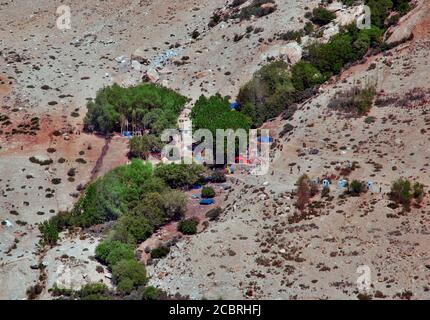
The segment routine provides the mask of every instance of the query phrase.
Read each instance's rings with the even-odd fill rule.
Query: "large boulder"
[[[150,60],[148,59],[147,54],[144,50],[143,48],[137,48],[131,56],[131,60],[139,62],[139,63],[144,65],[148,65],[150,64]]]
[[[145,71],[143,76],[143,80],[155,83],[159,81],[160,80],[160,76],[157,70],[151,67],[148,67]]]

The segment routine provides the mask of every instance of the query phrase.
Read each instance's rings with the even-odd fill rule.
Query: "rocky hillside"
[[[389,31],[387,43],[406,42],[353,66],[321,87],[317,95],[299,106],[293,117],[287,119],[280,117],[266,124],[275,138],[270,174],[260,178],[239,172],[231,178],[232,191],[225,194],[223,217],[200,234],[177,243],[168,257],[149,267],[152,284],[167,291],[197,298],[357,298],[357,267],[368,266],[372,272],[372,296],[378,298],[428,298],[430,256],[428,199],[407,213],[392,206],[388,195],[392,182],[401,176],[430,186],[427,174],[429,141],[426,136],[430,123],[426,110],[430,93],[428,80],[429,20],[430,5],[425,1],[418,1],[417,7]],[[320,1],[271,1],[254,8],[253,1],[197,0],[172,1],[132,0],[75,2],[71,8],[71,30],[56,29],[56,0],[41,0],[36,3],[25,1],[0,1],[0,190],[2,197],[0,206],[0,255],[0,298],[23,299],[29,286],[42,283],[41,298],[51,298],[47,291],[56,281],[69,281],[77,287],[89,281],[109,281],[109,272],[93,258],[94,247],[99,240],[97,233],[76,235],[64,233],[61,245],[47,252],[40,249],[37,224],[72,206],[86,183],[115,167],[127,162],[127,141],[118,137],[110,141],[82,133],[82,121],[88,100],[95,97],[97,90],[113,83],[129,86],[148,79],[176,90],[193,100],[204,94],[220,93],[234,97],[260,66],[276,58],[292,63],[299,60],[310,37],[304,35],[299,42],[286,38],[290,31],[301,30],[306,24],[305,13],[317,6]],[[375,105],[366,117],[353,117],[332,107],[334,100],[353,87],[368,83],[375,84],[377,92]],[[313,180],[331,178],[330,196],[315,195],[305,213],[297,211],[296,180],[305,173]],[[362,6],[346,9],[336,3],[329,6],[337,18],[322,29],[317,41],[326,41],[339,30],[339,25],[351,22],[362,12]],[[372,189],[358,197],[344,196],[344,190],[336,188],[336,183],[347,171],[349,180],[372,181]],[[65,267],[71,269],[72,279],[61,279]],[[354,170],[348,170],[354,161]]]

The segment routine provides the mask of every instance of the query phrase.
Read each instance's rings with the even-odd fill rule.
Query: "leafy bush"
[[[178,227],[178,231],[186,235],[192,235],[197,233],[197,229],[198,223],[199,222],[194,219],[190,219],[186,220],[182,220],[179,224]]]
[[[109,299],[109,291],[106,285],[102,283],[91,283],[84,285],[78,293],[80,299],[85,300],[105,300]]]
[[[168,192],[163,195],[163,207],[166,215],[169,219],[173,219],[177,220],[183,217],[186,211],[188,199],[187,199],[186,195],[181,192],[173,190],[173,191]]]
[[[392,200],[396,203],[398,204],[402,204],[404,206],[409,206],[413,196],[411,192],[412,191],[411,184],[409,180],[402,178],[397,179],[399,180],[394,181],[391,187],[391,191],[390,195]]]
[[[274,0],[253,0],[251,4],[245,7],[240,11],[239,16],[240,20],[249,20],[252,16],[259,17],[257,18],[262,17],[270,14],[276,11],[276,6],[263,6],[264,4],[275,3]]]
[[[410,0],[393,0],[393,6],[396,11],[401,15],[404,15],[410,11],[412,7],[410,3]]]
[[[187,100],[186,98],[171,90],[157,85],[147,83],[135,87],[123,88],[115,84],[115,85],[101,89],[97,94],[95,101],[89,102],[87,106],[88,112],[84,120],[85,128],[90,131],[94,130],[105,134],[124,129],[127,120],[131,125],[132,130],[149,130],[154,134],[160,134],[164,129],[176,127],[176,121]]]
[[[118,262],[112,268],[112,274],[118,286],[118,290],[124,293],[129,293],[135,288],[139,286],[144,285],[147,281],[146,271],[144,266],[135,260],[130,259],[130,260],[125,259]]]
[[[242,87],[239,92],[237,100],[240,107],[240,111],[249,116],[252,120],[253,126],[258,127],[262,125],[264,121],[275,117],[281,113],[287,106],[294,102],[294,98],[293,94],[295,90],[289,70],[289,65],[283,61],[277,61],[264,66],[258,71],[254,75],[253,79]]]
[[[134,258],[134,252],[132,247],[119,241],[105,240],[99,244],[96,248],[96,256],[97,258],[111,267],[118,263],[120,261],[126,259],[126,260]]]
[[[328,43],[324,43],[322,44],[316,43],[310,46],[309,51],[309,57],[306,59],[326,77],[339,73],[346,64],[360,59],[363,57],[370,47],[374,47],[380,43],[382,34],[381,30],[376,27],[361,30],[357,28],[355,24],[353,24],[341,30],[340,34],[333,36]]]
[[[296,90],[302,91],[308,88],[310,88],[316,85],[323,83],[325,79],[324,78],[317,68],[316,68],[308,62],[304,61],[297,62],[292,68],[292,81],[294,86]]]
[[[354,113],[360,116],[367,114],[371,109],[373,105],[376,94],[376,90],[375,86],[368,85],[366,88],[362,89],[358,87],[355,87],[345,92],[339,94],[329,103],[328,107],[348,112]]]
[[[38,228],[42,235],[43,242],[46,244],[51,245],[55,245],[59,239],[59,231],[56,225],[50,221],[46,221],[39,224]]]
[[[142,295],[142,299],[145,300],[153,301],[154,300],[159,300],[163,296],[163,292],[159,289],[152,286],[149,286],[145,288]]]
[[[211,187],[203,187],[202,192],[202,198],[214,198],[216,195],[215,190]]]
[[[169,164],[165,165],[161,164],[156,167],[155,170],[154,175],[164,180],[170,187],[175,189],[190,186],[196,183],[200,180],[202,175],[204,171],[204,167],[200,165],[194,164],[190,165],[184,164]]]
[[[350,185],[349,188],[349,194],[353,196],[360,196],[361,193],[365,192],[366,188],[366,183],[361,181],[355,180],[353,180]]]
[[[424,197],[424,185],[418,182],[416,182],[413,186],[413,197],[418,203],[422,202],[422,201]]]
[[[133,158],[140,158],[147,159],[151,153],[158,153],[162,151],[163,144],[160,138],[156,136],[151,134],[140,136],[136,136],[131,139],[129,143],[130,151],[130,156]]]
[[[313,9],[311,21],[320,26],[326,25],[335,19],[336,19],[336,14],[332,12],[329,11],[323,7],[318,7],[318,8]]]
[[[210,221],[214,221],[218,219],[222,212],[222,209],[218,207],[213,209],[212,209],[208,211],[205,215]]]
[[[390,0],[366,0],[366,5],[370,7],[372,24],[380,28],[383,28],[385,24],[386,19],[389,15],[390,11],[393,7],[393,2]]]
[[[118,167],[93,183],[89,186],[72,211],[71,222],[72,225],[86,227],[112,220],[115,220],[123,214],[130,211],[132,206],[142,197],[145,191],[145,186],[151,182],[152,171],[152,167],[150,163],[144,163],[139,160],[134,160],[130,165]]]
[[[145,240],[154,232],[155,226],[149,219],[147,214],[152,208],[146,208],[145,211],[141,211],[140,214],[133,214],[129,213],[125,214],[120,218],[118,222],[114,227],[114,231],[113,235],[114,239],[125,243],[129,243],[134,244]],[[137,211],[141,209],[141,206],[137,206],[134,210]],[[162,221],[162,217],[158,218]],[[155,208],[154,210],[158,212]],[[160,217],[162,214],[160,212]]]
[[[169,254],[170,250],[170,248],[165,246],[161,246],[161,247],[151,250],[151,258],[156,259],[160,259],[165,257]]]

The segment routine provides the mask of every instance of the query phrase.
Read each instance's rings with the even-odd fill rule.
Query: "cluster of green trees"
[[[94,101],[89,102],[87,106],[88,110],[84,123],[86,130],[95,131],[105,134],[122,131],[127,129],[127,122],[129,131],[148,130],[157,137],[164,129],[176,127],[177,118],[187,101],[186,97],[182,96],[174,91],[154,84],[146,83],[135,87],[123,88],[115,84],[115,85],[101,89],[98,93]]]
[[[330,77],[339,73],[346,65],[362,59],[371,48],[382,49],[382,33],[388,25],[387,17],[393,12],[404,14],[410,10],[411,6],[409,0],[366,0],[365,3],[370,7],[372,14],[372,27],[368,29],[358,29],[355,23],[343,28],[339,34],[335,36],[327,43],[316,43],[310,46],[303,60],[295,65],[290,69],[287,63],[280,61],[273,62],[263,67],[255,73],[252,79],[240,89],[238,97],[239,111],[250,117],[253,126],[258,127],[268,120],[277,116],[289,106],[302,101],[309,96],[309,90],[325,81]],[[309,14],[309,18],[318,25],[323,25],[334,19],[335,15],[320,6]],[[346,4],[351,5],[356,1],[342,1]],[[366,105],[358,107],[368,108],[367,104],[368,100],[363,100]]]
[[[192,165],[178,164],[160,165],[153,169],[152,165],[138,160],[132,160],[131,164],[119,167],[111,171],[88,186],[83,195],[70,212],[62,212],[39,226],[44,242],[50,244],[55,244],[58,239],[58,232],[66,228],[80,227],[84,228],[114,220],[118,220],[113,229],[113,239],[132,245],[145,239],[153,233],[155,229],[172,219],[180,219],[185,211],[187,200],[182,191],[174,189],[190,186],[202,180],[205,170],[203,166],[196,164]]]
[[[178,188],[184,188],[203,180],[204,167],[199,165],[171,164],[158,166],[153,168],[151,164],[138,160],[134,160],[128,165],[118,167],[88,186],[84,193],[71,212],[62,213],[45,222],[39,226],[45,242],[49,244],[55,244],[58,239],[58,232],[65,228],[74,227],[87,227],[116,219],[117,221],[105,240],[96,247],[96,257],[103,263],[107,265],[112,272],[118,291],[123,294],[128,294],[144,287],[147,281],[145,267],[135,259],[134,249],[137,243],[144,241],[159,227],[171,220],[180,220],[186,211],[187,197]],[[98,292],[84,296],[102,299],[105,295]],[[189,226],[184,228],[184,232],[192,232]],[[148,292],[148,298],[154,295]],[[189,222],[184,222],[186,227]]]
[[[129,146],[130,150],[129,155],[132,158],[139,158],[147,160],[151,153],[160,153],[163,147],[163,143],[160,137],[152,134],[147,135],[139,136],[135,136],[130,139]]]
[[[236,111],[230,109],[230,104],[229,99],[218,94],[217,94],[208,98],[202,95],[195,104],[190,115],[193,122],[193,130],[203,129],[207,129],[211,131],[213,136],[216,137],[216,129],[245,129],[247,132],[251,127],[251,120],[245,113]]]
[[[253,79],[241,88],[238,96],[239,110],[251,118],[253,126],[259,127],[264,122],[278,115],[292,104],[300,102],[309,95],[309,90],[325,81],[331,76],[339,73],[345,65],[363,58],[370,48],[379,46],[381,42],[382,32],[379,28],[374,26],[370,29],[359,30],[355,25],[349,25],[327,43],[316,43],[310,46],[308,55],[301,61],[290,68],[288,64],[282,61],[276,61],[265,66],[255,73]]]

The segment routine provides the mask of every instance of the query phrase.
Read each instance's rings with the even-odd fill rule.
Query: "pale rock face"
[[[334,2],[332,3],[327,6],[327,10],[334,12],[335,12],[339,11],[343,9],[343,4],[340,2]]]
[[[345,10],[340,10],[342,11],[337,12],[337,19],[335,20],[336,24],[343,26],[348,25],[357,21],[357,19],[363,15],[365,11],[364,9],[364,5],[359,5],[361,6],[352,7]]]
[[[266,52],[261,55],[261,60],[278,59],[282,59],[292,64],[294,64],[300,61],[302,57],[303,51],[302,47],[298,43],[294,41],[284,45],[276,45],[269,48]]]
[[[334,25],[324,30],[323,37],[325,40],[329,41],[330,38],[339,33],[340,30],[338,25]]]

